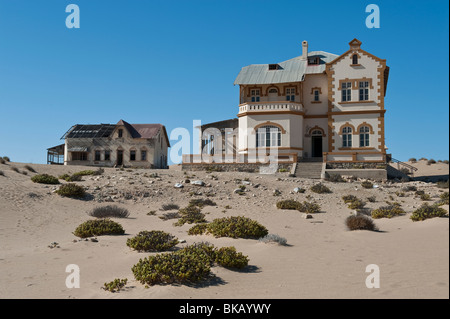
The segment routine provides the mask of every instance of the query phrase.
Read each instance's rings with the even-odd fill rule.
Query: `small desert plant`
[[[152,210],[153,211],[149,211],[147,214],[147,215],[152,216],[156,215],[156,211]]]
[[[367,201],[371,202],[372,203],[376,202],[376,196],[369,196],[371,197],[367,197]]]
[[[106,205],[108,206],[97,207],[92,210],[88,212],[88,215],[98,218],[108,218],[106,217],[115,218],[126,218],[129,216],[129,212],[126,208],[122,208],[115,205]]]
[[[267,243],[274,242],[278,244],[283,246],[287,245],[287,239],[276,234],[269,234],[259,239],[260,242]]]
[[[45,174],[40,174],[32,177],[31,179],[34,183],[49,184],[59,184],[59,182],[57,178],[51,175]]]
[[[0,170],[0,176],[5,176],[4,172]]]
[[[356,215],[358,216],[351,215],[353,216],[349,216],[346,220],[346,224],[349,230],[367,230],[374,231],[378,230],[378,229],[372,220],[372,219],[366,216],[362,215]]]
[[[427,162],[428,165],[435,164],[436,164],[436,161],[433,159],[429,159]]]
[[[0,164],[6,164],[6,162],[1,156],[0,159]]]
[[[195,206],[201,208],[205,207],[206,206],[217,206],[217,204],[213,201],[209,199],[203,199],[199,198],[201,199],[191,199],[189,202],[188,206]]]
[[[36,170],[32,167],[29,165],[25,165],[24,168],[31,172],[36,173]]]
[[[77,227],[73,233],[76,236],[82,238],[105,235],[121,235],[125,233],[125,232],[121,225],[111,220],[107,219],[99,219],[95,220],[90,220],[83,223]]]
[[[73,183],[67,183],[69,184],[61,185],[59,188],[56,192],[58,194],[65,197],[78,198],[83,198],[86,194],[84,187],[77,185]]]
[[[301,203],[298,209],[301,212],[303,212],[307,214],[312,214],[320,212],[321,207],[320,206],[320,205],[314,202],[310,202],[304,201],[305,202]]]
[[[285,200],[279,201],[277,202],[276,207],[279,209],[294,210],[298,210],[300,206],[300,203],[297,201],[287,199],[289,200]]]
[[[417,159],[415,158],[411,158],[410,157],[409,162],[414,163],[418,162],[417,161]]]
[[[240,217],[228,217],[216,219],[211,223],[207,224],[207,228],[208,232],[217,237],[245,238],[256,239],[266,236],[268,234],[268,230],[263,226],[257,222],[248,218],[239,216]]]
[[[346,195],[342,197],[342,200],[345,201],[343,202],[347,204],[352,202],[358,199],[356,196],[352,195]]]
[[[70,175],[66,173],[65,174],[59,175],[58,178],[59,179],[65,180],[70,177]]]
[[[223,247],[216,250],[215,253],[215,262],[219,265],[226,268],[239,269],[245,268],[248,264],[248,257],[239,252],[237,252],[235,247]]]
[[[417,191],[417,187],[413,185],[409,185],[402,188],[403,193],[404,192],[415,192]]]
[[[422,157],[418,160],[421,161],[428,161],[428,159],[424,157]]]
[[[339,183],[343,183],[347,181],[340,175],[338,174],[331,174],[327,179],[327,181],[332,182]]]
[[[76,174],[69,176],[64,179],[68,182],[82,181],[82,175],[74,175]]]
[[[372,211],[371,215],[373,219],[387,218],[391,219],[390,218],[398,216],[403,215],[406,213],[398,204],[394,204],[392,205],[384,206],[379,208]]]
[[[223,208],[227,209],[231,209],[232,207],[229,205],[227,205]]]
[[[127,279],[126,278],[124,279],[115,279],[112,281],[108,283],[104,283],[104,285],[102,288],[107,291],[112,292],[112,293],[120,291],[123,287],[125,287],[127,283]]]
[[[164,211],[171,210],[177,210],[179,209],[179,205],[171,203],[169,204],[163,204],[161,209]]]
[[[364,188],[369,189],[373,188],[373,183],[369,181],[363,181],[362,183],[361,181],[361,186]]]
[[[179,243],[178,239],[171,235],[162,231],[140,231],[135,237],[127,239],[127,246],[136,250],[140,252],[144,251],[147,252],[154,252],[165,251],[170,249]]]
[[[366,204],[366,203],[359,199],[356,199],[348,203],[348,208],[351,209],[355,210],[359,210],[363,209]]]
[[[94,175],[94,176],[103,174],[104,173],[104,169],[102,168],[100,168],[96,170],[85,170],[74,173],[72,176],[83,176]]]
[[[20,173],[19,169],[17,167],[13,166],[12,165],[11,170],[15,172]]]
[[[449,187],[449,180],[445,181],[438,181],[436,185],[439,188],[444,189],[448,189]]]
[[[200,223],[202,224],[197,224],[192,227],[188,230],[188,235],[200,235],[204,234],[207,230],[207,224],[205,223]]]
[[[288,172],[288,169],[285,168],[281,168],[277,171],[280,172]]]
[[[449,205],[449,192],[445,192],[441,194],[440,197],[439,205]]]
[[[420,199],[423,201],[429,201],[431,200],[431,196],[428,194],[424,194],[426,193],[420,195]]]
[[[326,186],[321,183],[320,183],[313,185],[310,189],[312,192],[320,194],[328,193],[332,193],[332,191]]]
[[[10,162],[10,158],[7,156],[3,156],[3,158],[2,159],[6,162]]]
[[[179,215],[181,216],[178,221],[178,222],[174,224],[177,226],[181,226],[185,224],[186,223],[190,224],[195,223],[204,223],[206,222],[205,218],[205,214],[201,213],[201,209],[197,207],[193,206],[189,206],[187,207],[179,210]]]
[[[436,205],[429,205],[425,202],[423,205],[413,212],[411,216],[410,215],[411,220],[416,221],[422,221],[430,218],[439,217],[443,217],[447,215],[448,214],[446,210]]]
[[[164,220],[177,219],[181,217],[181,215],[177,212],[168,212],[170,213],[166,213],[159,217],[160,219]]]

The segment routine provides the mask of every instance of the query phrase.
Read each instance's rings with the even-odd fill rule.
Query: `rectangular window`
[[[141,161],[146,161],[147,159],[147,154],[146,150],[141,150]]]
[[[105,150],[104,155],[105,161],[110,161],[110,152],[109,150]]]
[[[369,82],[367,81],[363,81],[359,82],[359,100],[362,101],[368,101],[369,99]]]
[[[344,134],[343,137],[343,147],[352,147],[352,135],[350,134]]]
[[[87,153],[85,152],[73,152],[71,153],[72,155],[72,160],[75,161],[87,161]]]
[[[287,88],[286,91],[286,100],[289,101],[295,101],[295,88]]]
[[[260,102],[260,90],[258,89],[254,89],[256,90],[251,90],[251,101],[254,102]]]
[[[118,137],[121,138],[123,137],[123,131],[124,130],[120,129],[118,131]]]
[[[130,153],[130,161],[135,161],[136,159],[136,152],[135,150],[131,150]]]
[[[95,153],[95,161],[100,161],[101,159],[101,152],[98,150],[96,150]]]
[[[352,101],[351,100],[351,82],[343,82],[341,87],[342,95],[342,102]]]
[[[368,147],[369,145],[369,134],[367,133],[361,133],[360,136],[360,147]]]
[[[319,90],[314,90],[314,101],[317,102],[319,101]]]

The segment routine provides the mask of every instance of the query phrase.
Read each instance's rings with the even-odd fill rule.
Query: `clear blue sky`
[[[192,129],[192,119],[200,119],[204,123],[235,117],[238,111],[238,87],[232,83],[242,67],[254,63],[275,63],[301,55],[301,40],[308,40],[310,51],[321,50],[341,55],[348,49],[348,42],[356,37],[363,42],[362,48],[379,57],[387,59],[387,65],[391,67],[386,99],[386,144],[395,158],[406,160],[410,157],[449,159],[449,1],[330,1],[230,0],[152,1],[124,0],[120,1],[84,0],[0,0],[0,155],[8,155],[12,161],[46,163],[46,148],[62,143],[60,137],[75,123],[115,123],[121,119],[134,123],[163,123],[169,131],[177,127]],[[376,3],[381,10],[381,29],[369,29],[365,27],[366,5]],[[81,12],[81,29],[67,29],[65,7],[71,3],[77,4]]]

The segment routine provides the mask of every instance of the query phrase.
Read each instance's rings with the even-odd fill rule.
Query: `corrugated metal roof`
[[[279,63],[277,64],[280,66],[278,70],[269,70],[268,64],[255,64],[243,67],[234,82],[234,84],[264,84],[281,83],[298,82],[303,81],[305,74],[310,74],[323,73],[325,70],[325,64],[333,60],[339,56],[337,55],[321,51],[313,51],[308,53],[308,57],[319,57],[320,61],[319,65],[307,65],[307,61],[301,59],[301,56]]]

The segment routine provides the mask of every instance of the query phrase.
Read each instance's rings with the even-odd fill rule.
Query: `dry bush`
[[[109,217],[114,218],[126,218],[129,216],[129,212],[126,208],[122,208],[115,205],[106,205],[108,206],[97,207],[92,210],[88,212],[88,215],[98,218],[105,218]]]
[[[351,215],[353,216],[349,216],[346,220],[346,224],[349,230],[364,230],[377,231],[378,229],[372,219],[366,216],[362,215],[356,215],[358,216]]]

